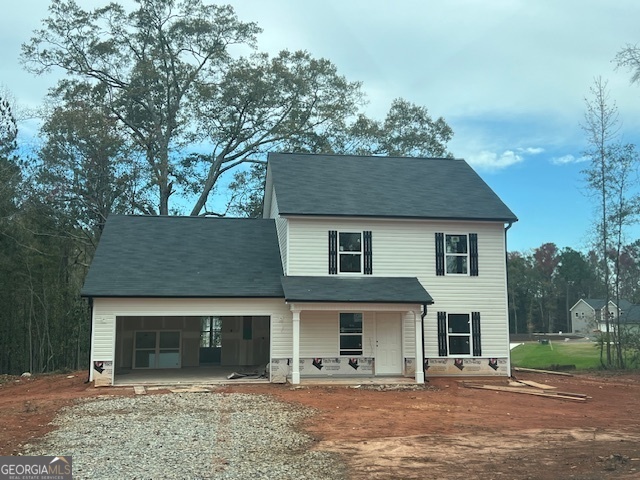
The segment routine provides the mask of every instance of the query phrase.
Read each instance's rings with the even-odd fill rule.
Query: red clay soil
[[[520,374],[519,378],[556,386],[557,390],[585,394],[591,397],[583,402],[504,392],[463,388],[458,379],[431,379],[424,389],[380,391],[366,387],[354,388],[343,386],[295,387],[288,385],[233,385],[217,389],[222,392],[238,392],[266,394],[278,399],[311,407],[318,411],[301,426],[315,439],[315,448],[343,454],[353,479],[388,478],[444,478],[559,479],[640,478],[640,375],[599,376],[583,375],[568,377],[537,374]],[[60,408],[71,404],[78,398],[101,395],[133,395],[132,388],[94,388],[84,383],[86,374],[76,372],[70,379],[65,375],[43,376],[27,379],[8,378],[0,387],[0,455],[18,454],[25,442],[35,441],[51,429],[49,423]],[[479,382],[506,385],[506,379],[491,378]]]

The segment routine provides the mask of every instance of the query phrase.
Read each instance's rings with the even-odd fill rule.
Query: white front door
[[[398,375],[402,373],[401,329],[401,318],[399,313],[376,313],[376,342],[375,365],[375,373],[378,375]]]

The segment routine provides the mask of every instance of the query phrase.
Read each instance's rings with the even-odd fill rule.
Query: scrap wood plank
[[[526,372],[537,373],[541,373],[557,375],[566,376],[572,376],[574,375],[566,372],[554,371],[545,370],[520,367],[514,367],[512,368],[516,371]]]
[[[546,390],[556,389],[557,387],[532,381],[526,380],[518,380],[520,383],[533,387],[541,389]]]
[[[508,383],[509,386],[520,387],[522,387],[526,385],[526,384],[520,381],[516,380],[510,380]]]
[[[496,391],[503,391],[515,393],[525,394],[548,397],[549,398],[556,398],[577,401],[586,401],[586,396],[574,396],[582,394],[571,394],[573,395],[561,394],[558,392],[550,392],[528,388],[510,387],[505,387],[468,383],[462,384],[467,388],[472,388]]]

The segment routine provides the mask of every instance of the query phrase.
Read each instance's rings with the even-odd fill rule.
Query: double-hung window
[[[468,275],[468,261],[469,253],[467,235],[449,235],[448,233],[445,238],[446,274],[457,274]]]
[[[480,312],[464,313],[457,313],[437,312],[438,332],[438,344],[439,356],[482,356],[481,345]]]
[[[372,235],[371,231],[339,231],[331,230],[329,233],[329,274],[361,274],[370,275],[373,273],[372,264]]]
[[[448,329],[447,333],[448,337],[448,350],[450,355],[471,355],[471,328],[469,314],[448,314]]]
[[[362,273],[362,259],[363,255],[362,242],[362,232],[339,232],[338,237],[339,273]]]
[[[474,233],[447,234],[443,233],[435,233],[436,261],[436,275],[442,276],[447,275],[461,275],[478,276],[478,235]]]
[[[363,351],[363,343],[362,339],[363,335],[363,313],[340,313],[339,347],[340,355],[351,356],[355,356],[362,355]]]

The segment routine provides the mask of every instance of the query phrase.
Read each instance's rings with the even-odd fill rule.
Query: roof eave
[[[285,301],[289,303],[360,303],[383,304],[407,304],[430,305],[434,304],[433,300],[428,301],[422,300],[376,300],[370,300],[354,299],[350,300],[340,299],[335,299],[331,300],[325,299],[301,298],[285,298]]]
[[[471,221],[494,222],[500,222],[504,223],[509,222],[514,223],[518,221],[518,217],[505,218],[507,217],[449,217],[427,216],[388,215],[375,215],[353,214],[318,213],[306,213],[281,211],[279,214],[284,217],[329,217],[352,218],[371,218],[394,219],[425,220],[458,221]]]

